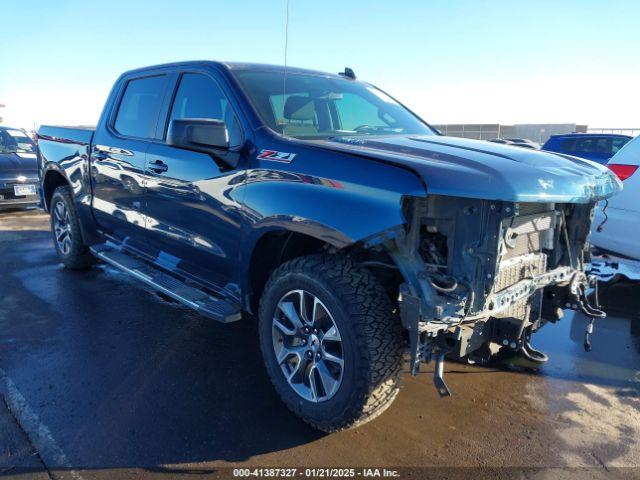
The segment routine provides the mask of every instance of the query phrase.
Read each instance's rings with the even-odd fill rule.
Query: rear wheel
[[[55,248],[58,255],[63,264],[68,268],[73,269],[80,269],[87,268],[95,263],[95,259],[90,253],[88,247],[84,244],[81,233],[74,201],[69,186],[61,186],[56,188],[52,197],[50,205],[51,229]]]
[[[376,417],[391,405],[398,393],[403,349],[402,331],[387,294],[369,271],[357,267],[345,257],[313,255],[296,259],[282,265],[272,275],[265,288],[260,305],[259,323],[261,347],[267,370],[275,388],[289,409],[316,428],[330,432],[360,425]]]

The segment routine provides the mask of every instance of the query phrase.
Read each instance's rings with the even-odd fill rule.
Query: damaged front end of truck
[[[411,373],[418,374],[421,364],[435,360],[434,381],[440,396],[451,395],[442,377],[445,356],[482,363],[500,352],[517,354],[534,365],[544,363],[546,356],[531,347],[530,337],[547,322],[561,319],[564,307],[581,311],[591,316],[604,316],[602,312],[590,304],[586,294],[590,281],[583,271],[588,258],[588,239],[595,202],[577,203],[512,202],[431,195],[426,197],[405,197],[403,204],[406,225],[370,239],[368,247],[384,251],[391,257],[403,280],[398,289],[399,316],[409,336]]]
[[[496,355],[519,360],[526,366],[538,366],[548,359],[531,346],[531,336],[546,323],[559,321],[565,308],[580,311],[593,318],[605,315],[586,297],[592,281],[584,272],[589,255],[589,238],[596,203],[618,193],[623,185],[606,167],[578,158],[491,144],[467,139],[436,136],[383,136],[365,139],[340,139],[325,143],[333,149],[359,155],[413,172],[422,181],[423,193],[412,185],[393,207],[401,209],[403,223],[364,238],[364,266],[379,267],[378,274],[397,304],[398,313],[408,338],[412,374],[418,374],[422,362],[436,361],[434,380],[440,395],[450,395],[442,377],[444,357],[482,363]]]

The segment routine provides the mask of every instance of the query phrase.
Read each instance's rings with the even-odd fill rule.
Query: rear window
[[[155,138],[155,131],[159,113],[162,105],[165,82],[165,75],[132,80],[128,82],[120,104],[114,126],[115,130],[122,135],[143,138]]]

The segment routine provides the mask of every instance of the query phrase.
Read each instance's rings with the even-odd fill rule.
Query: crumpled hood
[[[38,174],[36,153],[0,153],[0,179],[13,178],[17,176],[22,175],[28,178],[37,178]]]
[[[312,142],[325,148],[366,156],[410,168],[424,179],[429,194],[518,202],[588,203],[612,196],[622,189],[622,184],[609,169],[590,161],[569,156],[482,141],[451,137],[430,136],[419,136],[335,137],[327,140]]]

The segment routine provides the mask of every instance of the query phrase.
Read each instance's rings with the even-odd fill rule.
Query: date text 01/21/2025
[[[298,477],[309,478],[353,478],[357,477],[372,478],[396,478],[400,476],[398,470],[383,468],[307,468],[303,469],[291,468],[255,468],[253,469],[246,468],[242,469],[233,469],[233,476],[239,478],[248,477],[281,478],[285,477],[292,478]]]

